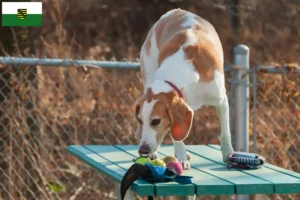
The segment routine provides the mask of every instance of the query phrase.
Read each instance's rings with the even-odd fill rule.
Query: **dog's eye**
[[[151,126],[155,126],[159,124],[160,124],[161,120],[162,119],[153,119],[151,122]]]

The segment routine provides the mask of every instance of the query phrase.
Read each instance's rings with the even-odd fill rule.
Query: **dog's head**
[[[177,93],[173,91],[167,93],[163,93],[153,94],[151,88],[148,88],[147,92],[137,101],[135,109],[135,117],[138,122],[138,126],[135,135],[136,138],[140,138],[139,151],[140,154],[145,154],[147,155],[155,152],[162,142],[165,136],[170,133],[173,140],[178,141],[184,140],[188,136],[191,126],[192,126],[193,112],[189,106],[185,103],[183,99],[179,97]]]

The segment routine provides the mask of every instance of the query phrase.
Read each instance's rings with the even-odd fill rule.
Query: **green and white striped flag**
[[[2,2],[2,26],[42,26],[42,2]]]

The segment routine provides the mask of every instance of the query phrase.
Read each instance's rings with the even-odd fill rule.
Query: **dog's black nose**
[[[150,153],[150,149],[149,145],[145,144],[144,144],[142,145],[141,145],[138,151],[139,154],[149,154]]]

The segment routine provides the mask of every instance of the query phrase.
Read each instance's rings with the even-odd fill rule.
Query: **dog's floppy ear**
[[[185,139],[188,135],[192,125],[193,115],[194,113],[192,109],[180,98],[176,98],[169,104],[168,109],[171,120],[171,128],[170,126],[171,137],[176,141],[181,141]]]
[[[135,138],[137,139],[141,137],[142,131],[142,122],[138,115],[139,115],[140,111],[140,102],[138,102],[137,104],[136,102],[135,109],[135,117],[138,122],[138,124],[137,128],[135,132]]]
[[[142,95],[135,103],[135,117],[138,122],[138,124],[137,128],[135,132],[135,138],[137,139],[141,137],[142,131],[142,122],[140,118],[139,117],[141,106],[141,102],[144,97]]]
[[[140,123],[142,123],[142,122],[138,115],[139,115],[140,111],[140,106],[141,108],[140,103],[139,101],[137,104],[136,102],[135,109],[135,116],[136,120]]]
[[[139,123],[135,132],[135,139],[137,139],[141,137],[142,133],[142,125]]]

